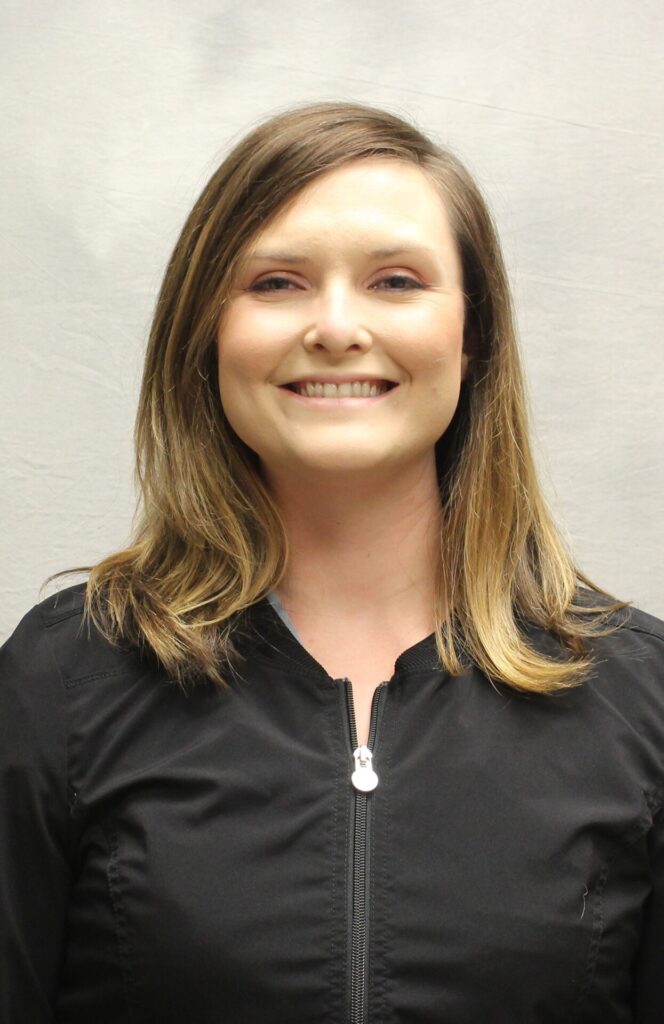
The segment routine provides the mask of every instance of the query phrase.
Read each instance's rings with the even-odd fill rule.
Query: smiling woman
[[[188,215],[165,273],[149,338],[135,431],[139,513],[130,546],[84,569],[89,578],[44,600],[27,613],[0,652],[0,947],[0,1022],[115,1024],[120,1020],[244,1024],[309,1024],[313,1021],[440,1024],[661,1024],[664,933],[664,624],[608,594],[586,577],[564,545],[542,495],[533,463],[510,293],[498,239],[484,198],[460,160],[390,112],[358,104],[320,103],[285,111],[255,128],[227,155]]]
[[[415,166],[388,158],[359,159],[316,179],[258,235],[236,280],[218,330],[218,372],[222,407],[232,429],[259,457],[270,490],[290,512],[289,535],[298,529],[298,550],[308,545],[293,507],[307,479],[307,533],[311,533],[313,491],[326,515],[339,501],[339,484],[355,476],[356,498],[364,492],[363,519],[373,503],[372,529],[381,528],[386,538],[394,518],[397,481],[402,498],[418,506],[426,518],[435,518],[439,503],[434,450],[453,418],[469,359],[463,349],[464,299],[460,260],[440,195],[427,177]],[[342,585],[337,551],[338,614],[352,613],[372,599],[382,631],[388,595],[370,594],[365,560],[362,584],[351,580]],[[401,549],[404,569],[416,567],[427,551]],[[319,520],[317,527],[330,550],[330,535]],[[308,550],[306,576],[311,581],[313,560]],[[306,257],[278,255],[306,250]],[[367,555],[376,545],[362,544]],[[433,629],[433,621],[426,623],[425,635]],[[285,287],[262,290],[277,282]]]

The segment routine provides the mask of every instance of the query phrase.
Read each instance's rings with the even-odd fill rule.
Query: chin
[[[346,448],[342,450],[321,451],[302,453],[295,459],[290,462],[291,466],[303,472],[339,474],[366,474],[373,471],[378,472],[387,469],[395,470],[395,466],[392,460],[384,453],[353,451]]]

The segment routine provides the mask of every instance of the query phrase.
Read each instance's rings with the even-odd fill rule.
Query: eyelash
[[[286,289],[280,288],[263,288],[262,286],[270,282],[279,281],[285,281],[290,284],[296,284],[291,279],[280,275],[272,275],[257,282],[247,290],[251,291],[267,293],[274,292],[286,291]],[[415,289],[421,289],[426,287],[407,275],[399,274],[391,274],[380,280],[383,281],[398,280],[408,282]],[[389,289],[396,292],[411,290],[405,288]]]

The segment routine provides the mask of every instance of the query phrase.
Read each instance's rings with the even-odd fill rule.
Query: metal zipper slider
[[[365,792],[369,792],[375,789],[378,783],[378,777],[372,767],[372,751],[365,745],[361,745],[352,753],[355,761],[355,769],[352,774],[351,780],[354,786],[358,791]]]

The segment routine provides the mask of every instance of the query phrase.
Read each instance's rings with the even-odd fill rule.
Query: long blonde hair
[[[523,691],[550,693],[579,684],[593,669],[588,640],[617,628],[612,613],[628,606],[591,582],[577,569],[552,519],[537,478],[529,437],[527,410],[509,286],[497,234],[482,194],[460,160],[398,115],[356,103],[322,102],[292,108],[261,123],[236,145],[211,177],[187,218],[166,269],[150,330],[135,426],[137,503],[129,546],[93,565],[60,571],[43,583],[69,573],[88,572],[83,615],[111,642],[147,647],[182,687],[208,678],[223,686],[238,654],[232,634],[243,612],[279,585],[288,563],[288,540],[280,514],[261,476],[257,456],[233,432],[224,416],[218,387],[216,334],[239,262],[258,232],[314,178],[351,161],[380,155],[415,165],[432,180],[445,204],[461,258],[466,306],[465,343],[473,355],[453,421],[436,447],[442,514],[435,614],[437,647],[442,665],[455,676],[469,657],[491,678]],[[549,658],[527,640],[527,622],[551,631],[559,640],[561,651]],[[605,599],[593,605],[578,590],[579,581]]]

